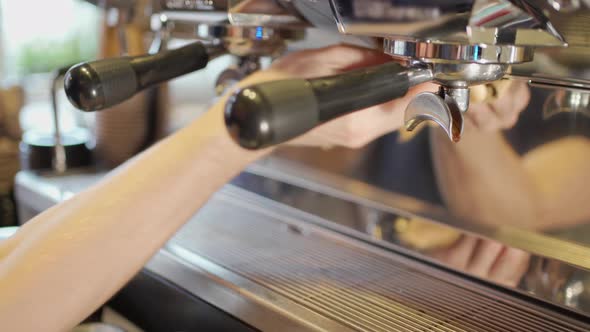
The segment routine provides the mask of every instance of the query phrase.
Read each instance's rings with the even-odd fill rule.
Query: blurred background
[[[0,0],[0,79],[4,90],[21,90],[23,104],[20,113],[20,125],[23,130],[34,129],[45,132],[53,130],[53,118],[49,109],[51,72],[58,68],[97,57],[100,34],[100,12],[93,6],[86,2],[69,0],[42,1],[38,0],[24,2]],[[60,99],[60,103],[64,108],[61,118],[65,131],[75,125],[74,114],[65,101]]]
[[[56,68],[97,56],[98,45],[99,14],[95,7],[85,2],[69,0],[40,1],[40,0],[25,2],[0,0],[0,23],[2,50],[2,64],[0,71],[4,79],[9,78],[13,79],[29,75],[49,72]]]

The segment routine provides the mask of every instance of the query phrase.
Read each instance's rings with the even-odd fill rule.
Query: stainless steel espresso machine
[[[208,60],[223,52],[235,55],[241,64],[218,79],[220,92],[261,66],[260,57],[275,57],[288,50],[289,41],[304,41],[318,30],[333,30],[374,44],[392,57],[393,62],[329,77],[285,80],[254,85],[235,92],[226,105],[225,119],[229,133],[242,148],[258,149],[282,143],[336,117],[405,96],[413,87],[432,81],[439,89],[414,95],[405,111],[406,131],[389,134],[363,149],[331,152],[289,147],[249,167],[213,197],[108,305],[146,331],[246,330],[258,331],[590,331],[590,213],[586,194],[590,136],[590,61],[590,4],[585,1],[531,0],[478,0],[454,1],[353,0],[181,1],[168,0],[153,2],[154,45],[165,45],[169,37],[194,41],[181,49],[154,47],[152,55],[101,60],[74,66],[65,80],[68,97],[82,111],[96,111],[121,102],[144,88],[206,67]],[[71,196],[101,178],[102,173],[77,173],[58,177],[22,172],[17,179],[19,201],[29,203],[32,215]],[[480,118],[481,134],[470,121],[481,100],[470,102],[474,89],[485,88],[491,113],[504,111],[524,96],[507,94],[502,103],[497,81],[525,82],[532,98],[515,123],[489,134]],[[352,167],[331,167],[351,162]]]

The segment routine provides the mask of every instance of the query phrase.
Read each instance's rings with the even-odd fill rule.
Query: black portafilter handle
[[[261,83],[239,90],[229,99],[225,109],[225,123],[232,137],[240,146],[249,149],[259,149],[288,141],[327,121],[343,115],[404,96],[412,84],[408,69],[396,63],[392,62],[377,66],[352,71],[332,76],[314,79],[291,79]]]
[[[197,42],[173,50],[169,50],[150,55],[113,58],[78,64],[70,69],[66,74],[64,78],[65,91],[71,103],[78,109],[89,112],[100,110],[114,106],[130,98],[139,92],[149,87],[206,67],[210,57],[205,46]]]

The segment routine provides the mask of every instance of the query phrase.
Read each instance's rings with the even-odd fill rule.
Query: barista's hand
[[[426,84],[412,89],[405,97],[380,105],[346,115],[322,125],[293,140],[289,144],[326,147],[341,146],[352,148],[358,148],[385,134],[398,129],[404,125],[404,111],[407,105],[414,95],[425,90],[436,91],[436,87]],[[274,62],[270,69],[253,75],[246,80],[250,83],[257,83],[264,81],[294,77],[309,78],[332,75],[360,68],[382,64],[393,59],[380,51],[353,46],[340,45],[323,48],[292,53]]]
[[[465,235],[450,247],[432,252],[431,256],[455,269],[504,285],[511,286],[516,286],[520,281],[522,277],[528,269],[530,256],[527,253],[517,249],[509,248],[497,242]]]
[[[493,132],[513,127],[516,123],[521,112],[525,109],[529,102],[530,98],[530,92],[526,83],[522,81],[506,80],[493,83],[493,96],[490,96],[490,86],[482,85],[472,87],[471,96],[471,103],[472,105],[466,115],[467,124],[466,131],[470,127],[487,132]]]

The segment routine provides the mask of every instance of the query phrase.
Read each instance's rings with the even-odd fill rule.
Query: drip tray
[[[375,247],[306,222],[304,213],[290,213],[264,207],[264,199],[246,199],[247,193],[229,186],[214,197],[169,243],[163,253],[184,265],[185,273],[200,271],[213,281],[218,289],[226,289],[234,295],[213,303],[262,331],[265,326],[260,319],[250,319],[239,299],[243,297],[269,308],[275,314],[296,322],[308,330],[369,331],[589,331],[590,327],[576,315],[566,315],[561,311],[531,303],[397,254]],[[198,281],[188,276],[178,276],[184,270],[177,270],[174,275],[163,276],[175,281],[181,281],[188,288],[202,293],[204,287],[190,286]],[[207,286],[207,293],[214,289]]]

